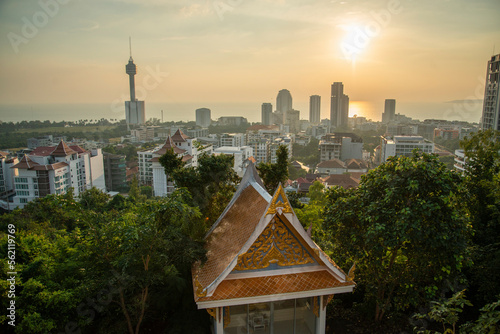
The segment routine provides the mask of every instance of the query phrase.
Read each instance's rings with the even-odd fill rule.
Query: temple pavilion
[[[229,204],[205,237],[207,253],[207,261],[203,264],[195,262],[192,271],[195,300],[199,309],[205,309],[212,317],[214,334],[256,333],[269,334],[304,334],[325,333],[326,306],[335,294],[351,292],[356,284],[352,281],[353,273],[345,274],[312,240],[299,221],[292,208],[281,185],[272,196],[266,191],[253,163],[247,169],[240,185]]]

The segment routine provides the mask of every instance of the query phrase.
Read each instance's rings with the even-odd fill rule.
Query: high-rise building
[[[261,113],[262,117],[262,121],[261,119],[263,125],[271,125],[274,123],[273,120],[273,116],[272,112],[273,112],[271,103],[263,103],[262,105],[262,109]]]
[[[124,155],[119,155],[103,152],[104,164],[105,185],[108,191],[123,191],[127,188],[126,177],[126,163]]]
[[[320,111],[321,97],[318,95],[313,95],[309,97],[311,98],[310,99],[309,120],[311,124],[316,125],[320,124],[321,118],[321,109]]]
[[[388,123],[395,120],[395,112],[396,100],[394,99],[387,99],[386,98],[385,103],[384,111],[382,115],[382,122],[384,123]]]
[[[200,126],[204,128],[208,127],[211,123],[211,110],[207,108],[198,108],[200,109],[196,109],[196,125]]]
[[[344,89],[342,82],[334,82],[331,87],[331,100],[330,121],[332,126],[346,128],[348,125],[349,101],[349,97],[343,93],[343,87]]]
[[[135,96],[135,76],[137,72],[136,66],[133,61],[131,50],[131,43],[130,45],[130,56],[128,64],[126,66],[126,72],[129,76],[130,96],[130,101],[125,101],[125,105],[126,121],[127,125],[132,124],[145,124],[145,105],[144,101],[138,101]]]
[[[290,110],[292,109],[292,97],[290,93],[287,89],[284,89],[280,90],[277,96],[276,104],[276,108],[278,112],[285,113]]]
[[[489,129],[500,130],[500,54],[492,56],[488,64],[486,78],[484,98],[483,102],[482,125],[482,129],[485,130]]]

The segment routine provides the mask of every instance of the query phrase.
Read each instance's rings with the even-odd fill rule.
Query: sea
[[[42,104],[41,104],[0,104],[0,122],[16,122],[38,120],[43,121],[47,120],[60,122],[65,121],[92,120],[107,119],[113,121],[118,121],[125,118],[124,106],[111,105],[107,103]],[[146,119],[156,118],[162,122],[175,121],[195,121],[195,109],[205,107],[211,109],[211,118],[215,120],[222,116],[242,116],[247,118],[249,122],[261,122],[261,102],[239,102],[229,103],[225,102],[177,103],[168,102],[164,103],[146,102]],[[396,112],[418,120],[433,119],[457,120],[478,123],[482,113],[482,101],[430,102],[403,102],[396,100]],[[374,121],[380,121],[383,110],[383,101],[375,103],[364,101],[353,101],[349,116],[365,117]],[[309,106],[307,101],[294,103],[293,108],[301,111],[301,119],[309,119]],[[322,102],[321,113],[322,118],[329,118],[329,103]]]

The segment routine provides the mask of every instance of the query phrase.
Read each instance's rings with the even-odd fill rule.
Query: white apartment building
[[[141,184],[153,186],[154,196],[165,196],[171,193],[175,190],[174,184],[170,182],[165,174],[164,169],[159,162],[159,158],[169,150],[173,148],[175,153],[180,157],[190,166],[198,167],[198,157],[205,153],[209,155],[213,154],[213,149],[211,145],[203,146],[198,146],[195,138],[187,137],[179,128],[173,136],[168,136],[165,144],[154,149],[138,152],[139,180]]]
[[[414,149],[420,149],[424,153],[434,153],[434,143],[431,142],[425,139],[421,136],[395,136],[393,137],[382,137],[381,150],[381,162],[385,161],[391,156],[411,156]]]
[[[101,149],[97,149],[90,151],[85,150],[78,146],[69,146],[62,141],[55,147],[39,147],[29,154],[24,156],[19,162],[11,167],[15,171],[14,184],[16,195],[14,198],[14,206],[22,208],[31,200],[51,194],[64,194],[71,186],[76,197],[82,192],[93,187],[106,191],[104,174],[103,157]]]
[[[241,147],[246,145],[246,135],[243,133],[225,133],[220,135],[219,140],[219,147]]]
[[[8,153],[0,151],[0,208],[8,209],[7,203],[8,197],[14,194],[14,179],[17,175],[17,170],[10,168],[19,162],[17,157],[10,157]]]
[[[234,164],[233,168],[236,173],[241,177],[243,176],[246,169],[244,162],[248,159],[253,156],[253,150],[251,147],[247,146],[236,147],[224,146],[225,147],[220,147],[214,150],[214,155],[224,154],[227,155],[232,155],[234,158]]]
[[[283,136],[281,137],[275,138],[270,144],[270,149],[269,147],[270,155],[270,162],[272,163],[276,163],[277,161],[277,151],[280,145],[281,146],[286,146],[288,150],[288,157],[289,161],[292,157],[293,149],[293,139],[289,136]]]
[[[466,161],[465,154],[463,149],[459,149],[455,150],[454,166],[455,170],[456,170],[462,173],[465,171]]]

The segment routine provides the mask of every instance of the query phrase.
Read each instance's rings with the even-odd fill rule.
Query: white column
[[[220,307],[216,308],[215,330],[215,334],[223,334],[224,332],[223,310],[223,307]]]
[[[325,334],[326,328],[326,307],[322,307],[325,305],[324,304],[323,296],[318,296],[319,300],[319,317],[316,318],[316,334]]]

